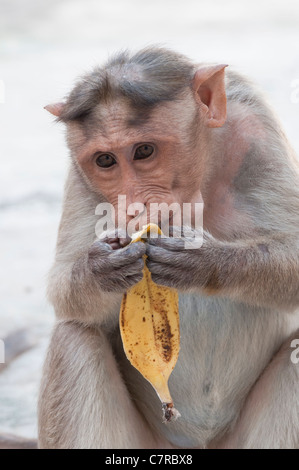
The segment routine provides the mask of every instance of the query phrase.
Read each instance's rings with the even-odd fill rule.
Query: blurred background
[[[196,61],[227,63],[255,80],[265,92],[280,118],[292,144],[299,154],[299,0],[225,0],[152,0],[148,2],[141,0],[0,0],[0,332],[0,338],[4,339],[10,334],[21,350],[27,350],[9,363],[0,373],[0,432],[11,432],[30,437],[37,436],[36,415],[37,396],[42,365],[54,320],[54,313],[46,298],[46,285],[47,273],[53,260],[65,177],[68,164],[68,153],[64,141],[64,131],[42,107],[49,103],[59,101],[64,97],[78,76],[103,61],[116,50],[126,48],[137,49],[153,43],[167,46],[185,54]]]

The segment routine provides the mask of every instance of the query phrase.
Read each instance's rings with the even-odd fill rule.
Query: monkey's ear
[[[205,107],[207,112],[207,127],[220,127],[225,123],[226,117],[226,104],[225,81],[225,69],[228,65],[219,65],[204,66],[195,73],[193,80],[193,88],[196,93],[196,100],[200,103],[201,107]]]
[[[61,102],[58,103],[52,104],[50,104],[45,106],[44,109],[45,109],[53,115],[59,117],[61,114],[63,110],[65,103]]]

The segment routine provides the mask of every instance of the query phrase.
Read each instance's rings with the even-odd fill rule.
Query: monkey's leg
[[[287,340],[262,374],[248,396],[238,421],[232,432],[216,444],[216,448],[245,449],[275,449],[280,448],[284,449],[299,448],[299,364],[292,363],[291,356],[293,349],[291,343],[293,339],[299,338],[299,330]]]
[[[147,425],[133,404],[120,374],[109,343],[104,333],[96,328],[84,326],[74,322],[59,322],[54,331],[45,364],[39,403],[39,448],[153,448],[166,445],[155,439]]]

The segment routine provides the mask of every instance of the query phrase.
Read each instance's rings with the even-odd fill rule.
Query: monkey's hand
[[[219,242],[208,233],[200,234],[193,231],[192,237],[184,237],[176,238],[175,234],[169,238],[165,238],[161,237],[148,239],[146,245],[147,265],[152,275],[152,279],[155,283],[175,288],[182,291],[191,289],[195,287],[208,287],[210,278],[211,278],[215,267],[213,261],[214,257],[213,252]]]
[[[232,241],[226,241],[218,240],[205,231],[203,235],[202,246],[198,248],[194,242],[194,249],[186,243],[189,238],[161,238],[149,239],[146,244],[147,248],[147,265],[152,274],[152,278],[155,283],[175,288],[180,291],[204,291],[210,295],[221,294],[240,301],[261,306],[298,308],[299,302],[298,275],[299,270],[298,243],[298,236],[281,233],[271,234],[263,234],[254,238]]]
[[[143,270],[144,262],[142,258],[146,250],[145,244],[140,241],[128,246],[123,246],[128,244],[129,240],[125,237],[115,236],[111,239],[107,235],[104,239],[95,241],[88,251],[88,268],[92,273],[102,291],[122,293],[142,279],[143,275],[142,270]]]

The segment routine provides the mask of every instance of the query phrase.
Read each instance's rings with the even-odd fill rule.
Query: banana
[[[121,305],[119,321],[121,336],[125,353],[131,363],[153,386],[162,404],[164,423],[181,416],[174,407],[168,386],[168,379],[178,359],[180,344],[178,301],[178,294],[176,290],[155,284],[152,280],[150,272],[144,263],[142,280],[131,288],[124,294]],[[162,234],[160,228],[154,224],[148,224],[139,232],[134,235],[131,243],[138,241],[145,241],[144,235],[152,231]]]

